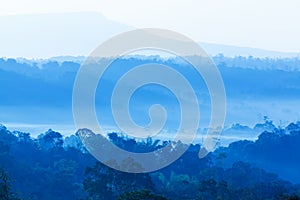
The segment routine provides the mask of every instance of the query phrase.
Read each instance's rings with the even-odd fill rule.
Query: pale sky
[[[146,1],[142,0],[56,0],[0,0],[0,15],[36,14],[45,13],[61,13],[70,12],[93,11],[99,12],[109,19],[131,26],[139,28],[147,27],[164,28],[174,30],[186,35],[197,41],[222,44],[260,48],[270,50],[289,52],[300,52],[300,0],[287,0],[283,1],[269,0],[177,0],[150,0]]]

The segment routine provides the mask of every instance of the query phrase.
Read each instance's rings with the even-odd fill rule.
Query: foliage
[[[20,200],[11,190],[10,182],[9,178],[7,174],[4,170],[0,168],[0,200]]]
[[[110,199],[115,198],[123,193],[132,191],[137,190],[146,189],[153,190],[154,186],[149,175],[150,174],[132,174],[118,171],[114,170],[99,162],[98,162],[92,167],[87,167],[85,174],[85,179],[83,183],[85,189],[89,195],[90,199]]]
[[[50,130],[36,139],[30,137],[29,133],[11,132],[4,127],[0,125],[0,165],[3,169],[0,174],[0,189],[1,199],[17,199],[17,195],[25,199],[41,199],[45,200],[60,199],[88,199],[92,200],[109,199],[167,199],[204,199],[297,199],[299,195],[300,185],[296,185],[280,178],[277,174],[269,172],[275,169],[282,169],[278,173],[284,174],[286,169],[281,166],[289,167],[293,176],[297,178],[299,166],[297,150],[300,143],[299,123],[294,123],[284,128],[277,128],[272,132],[263,132],[256,142],[242,141],[233,143],[227,148],[221,147],[203,159],[197,159],[200,144],[191,145],[181,158],[177,160],[169,166],[151,174],[132,174],[120,172],[110,168],[95,160],[83,147],[77,135],[73,135],[68,141],[68,145],[64,145],[65,140],[60,133]],[[154,141],[150,139],[139,141],[114,133],[109,136],[115,144],[125,149],[137,152],[148,152],[166,146],[169,142]],[[274,167],[267,166],[268,162],[273,163]],[[135,164],[128,160],[127,165]]]
[[[137,191],[127,192],[119,196],[118,200],[166,200],[168,199],[162,196],[151,193],[151,191],[147,190],[140,190],[142,191]]]

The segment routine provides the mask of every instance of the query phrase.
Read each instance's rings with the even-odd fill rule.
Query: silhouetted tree
[[[110,199],[115,198],[123,193],[128,192],[145,189],[154,191],[154,186],[149,175],[150,174],[143,174],[137,173],[135,174],[122,172],[112,169],[101,163],[97,162],[93,167],[87,167],[85,174],[85,179],[83,183],[84,189],[87,192],[90,199]]]
[[[119,196],[118,200],[167,200],[167,198],[163,197],[164,196],[154,194],[149,190],[140,190],[142,191],[137,191],[127,192]]]

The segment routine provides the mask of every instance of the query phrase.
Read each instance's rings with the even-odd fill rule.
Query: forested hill
[[[86,150],[77,135],[65,137],[60,133],[50,130],[33,139],[29,133],[8,130],[5,126],[0,126],[0,164],[1,168],[0,179],[0,199],[5,199],[5,195],[9,199],[63,199],[297,199],[300,191],[300,176],[298,169],[300,168],[300,156],[298,152],[300,144],[300,123],[293,123],[284,128],[277,128],[271,132],[263,132],[255,142],[247,141],[241,141],[233,143],[228,147],[221,147],[203,159],[198,159],[199,144],[190,146],[187,152],[179,159],[168,167],[150,174],[128,174],[113,170],[96,161]],[[125,137],[117,133],[110,133],[108,138],[118,146],[131,151],[151,151],[169,142],[154,141],[150,139],[138,142],[131,138]]]
[[[273,59],[265,58],[242,57],[228,58],[220,55],[213,58],[219,69],[223,79],[227,98],[227,126],[237,122],[250,126],[260,120],[259,116],[267,115],[273,119],[276,124],[287,123],[299,120],[300,78],[300,58]],[[58,62],[52,59],[40,61],[19,59],[0,59],[0,88],[1,92],[0,107],[3,112],[0,112],[0,121],[9,124],[29,124],[30,126],[38,124],[68,125],[73,124],[72,111],[72,94],[74,82],[82,59],[71,61],[64,61],[57,58]],[[177,70],[187,78],[201,100],[200,108],[202,113],[203,126],[200,128],[207,128],[210,117],[210,108],[211,104],[207,88],[202,78],[195,75],[193,70],[191,70],[176,58],[164,59],[157,57],[149,57],[135,56],[137,57],[121,58],[115,61],[102,79],[101,86],[96,89],[96,109],[101,109],[104,117],[98,116],[105,126],[115,126],[112,115],[108,108],[113,87],[116,82],[126,71],[138,65],[150,63],[155,63],[167,65]],[[143,117],[148,105],[155,103],[161,103],[165,105],[169,121],[169,129],[176,129],[179,118],[178,104],[174,96],[161,88],[149,87],[136,92],[132,115],[143,123],[147,123],[147,117]],[[34,135],[40,133],[35,130],[30,130]],[[69,130],[70,134],[76,130]]]

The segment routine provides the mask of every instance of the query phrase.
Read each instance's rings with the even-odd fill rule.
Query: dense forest
[[[193,143],[180,158],[167,167],[152,173],[129,174],[111,169],[94,158],[83,145],[78,132],[72,134],[50,130],[41,134],[9,130],[4,125],[0,126],[0,200],[18,200],[87,199],[91,200],[106,199],[134,200],[139,199],[175,200],[220,199],[236,200],[243,199],[300,199],[300,156],[299,152],[300,140],[300,122],[290,123],[299,119],[300,71],[300,58],[273,59],[265,58],[242,57],[228,58],[220,55],[213,58],[218,67],[223,78],[227,96],[227,120],[233,125],[224,131],[216,149],[203,159],[199,159],[198,155],[201,144]],[[73,123],[72,114],[72,93],[74,81],[81,62],[48,60],[42,61],[19,59],[0,59],[0,89],[1,93],[0,104],[0,121],[10,127],[9,123],[65,125]],[[95,107],[104,109],[103,115],[110,119],[104,122],[110,125],[111,112],[106,111],[111,87],[122,74],[134,66],[152,62],[169,65],[186,75],[196,89],[203,91],[207,88],[182,63],[175,59],[163,59],[155,57],[137,57],[117,59],[104,81],[108,86],[95,95],[107,97],[104,102],[98,103]],[[171,142],[150,139],[140,140],[126,136],[121,133],[111,132],[106,137],[115,145],[132,152],[149,152],[160,148]],[[263,122],[250,128],[249,124],[257,123],[257,115],[272,114],[285,123],[275,123],[267,118]],[[206,94],[201,95],[204,115],[208,116],[210,103]],[[141,104],[134,104],[138,109],[145,110],[145,104],[153,104],[148,94],[144,94]],[[176,106],[167,95],[156,98],[170,106]],[[171,122],[176,121],[176,115],[170,114]],[[141,113],[135,113],[139,118]],[[160,90],[156,93],[161,94]]]
[[[153,173],[130,174],[114,170],[104,165],[91,156],[81,142],[78,133],[65,137],[61,133],[50,130],[34,138],[28,133],[8,130],[4,125],[0,126],[0,199],[45,199],[124,199],[208,199],[299,199],[300,193],[300,176],[299,172],[300,164],[300,156],[298,152],[300,143],[300,123],[292,123],[285,128],[277,127],[272,131],[262,132],[257,141],[241,141],[235,142],[226,147],[220,147],[203,159],[198,159],[198,152],[201,144],[192,144],[182,157],[169,166]],[[164,145],[170,141],[154,141],[150,138],[142,141],[137,141],[133,138],[126,137],[119,133],[111,133],[107,136],[113,143],[129,151],[152,151]]]

